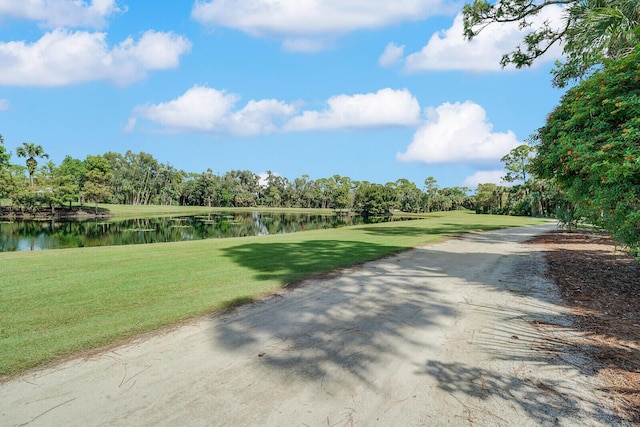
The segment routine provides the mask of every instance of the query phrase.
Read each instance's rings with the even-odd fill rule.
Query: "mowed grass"
[[[478,215],[468,212],[435,213],[425,219],[266,236],[141,245],[101,247],[29,252],[0,253],[0,377],[11,376],[86,350],[116,343],[136,335],[257,298],[307,277],[382,257],[428,243],[435,242],[460,232],[533,224],[540,221],[524,218]]]
[[[129,205],[99,204],[98,208],[103,211],[107,211],[119,219],[122,217],[150,217],[180,215],[192,215],[207,214],[213,212],[266,212],[289,213],[299,213],[323,215],[331,215],[335,212],[330,209],[264,208],[266,207],[238,208],[209,207],[193,206],[170,206],[148,205]],[[86,204],[83,208],[89,211],[94,208]]]

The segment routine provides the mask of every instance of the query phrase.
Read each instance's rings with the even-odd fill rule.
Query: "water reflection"
[[[0,252],[71,248],[80,247],[139,244],[217,238],[240,237],[295,232],[383,221],[385,219],[375,218],[365,219],[358,216],[337,216],[251,212],[229,213],[214,212],[207,215],[116,220],[67,221],[63,220],[33,221],[0,221]]]

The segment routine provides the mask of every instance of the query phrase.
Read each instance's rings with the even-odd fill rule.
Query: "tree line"
[[[58,166],[52,160],[38,166],[38,159],[49,159],[42,146],[25,142],[15,152],[26,159],[24,165],[11,163],[0,136],[0,199],[10,200],[10,210],[32,213],[44,210],[54,212],[61,207],[73,208],[74,204],[103,203],[138,205],[165,205],[229,207],[315,208],[358,213],[365,216],[385,216],[397,211],[416,213],[470,209],[482,214],[493,214],[566,218],[566,211],[573,208],[566,195],[554,180],[540,178],[532,172],[536,148],[528,143],[511,150],[502,160],[508,172],[503,178],[507,185],[479,184],[474,195],[467,187],[458,186],[441,188],[434,177],[426,177],[421,187],[404,178],[384,184],[353,180],[347,176],[334,175],[328,178],[312,179],[306,174],[292,180],[269,171],[264,178],[249,170],[233,170],[219,176],[210,169],[200,173],[185,172],[155,159],[150,153],[127,151],[124,155],[110,151],[102,155],[88,155],[83,161],[67,155]]]
[[[128,151],[124,154],[109,152],[102,155],[89,155],[83,161],[67,155],[59,165],[51,161],[42,162],[49,157],[42,146],[25,142],[16,151],[17,156],[27,158],[24,165],[13,163],[0,138],[0,199],[9,200],[12,209],[27,212],[49,209],[55,212],[56,208],[87,203],[106,203],[140,205],[173,205],[219,207],[234,207],[317,208],[356,212],[368,216],[387,215],[396,210],[414,213],[453,210],[463,208],[474,209],[474,200],[467,187],[454,187],[440,188],[434,177],[428,177],[421,188],[406,178],[384,184],[353,180],[347,176],[334,175],[327,178],[311,179],[307,174],[292,180],[270,172],[264,178],[249,170],[232,170],[221,175],[215,174],[209,169],[200,173],[185,172],[155,159],[150,153]]]

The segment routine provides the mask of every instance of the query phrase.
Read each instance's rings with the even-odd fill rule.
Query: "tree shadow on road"
[[[336,373],[357,378],[374,390],[380,385],[372,366],[392,359],[401,347],[408,352],[400,357],[407,362],[424,349],[434,345],[428,338],[429,334],[450,326],[462,310],[485,311],[497,319],[487,327],[469,331],[469,351],[492,355],[494,361],[505,361],[520,366],[567,372],[589,378],[595,373],[581,364],[582,351],[573,347],[557,331],[573,332],[571,323],[561,308],[550,284],[543,280],[544,266],[541,255],[532,254],[526,248],[507,254],[492,250],[492,245],[526,240],[528,233],[522,229],[466,235],[463,240],[479,245],[469,251],[451,249],[467,244],[453,240],[447,248],[432,246],[417,249],[410,256],[403,254],[387,258],[379,263],[365,264],[330,279],[305,282],[305,287],[257,304],[230,317],[216,327],[214,343],[239,352],[255,351],[265,368],[324,384],[328,374],[339,383]],[[559,377],[541,380],[534,374],[493,370],[490,365],[469,366],[459,360],[423,360],[412,374],[431,378],[442,391],[480,403],[493,399],[503,400],[544,425],[570,424],[590,419],[605,420],[613,419],[594,397],[588,399],[573,392],[571,382]],[[302,277],[299,272],[313,266],[328,271],[348,264],[349,251],[375,256],[371,245],[356,242],[316,241],[299,244],[274,243],[242,245],[228,249],[227,255],[240,264],[254,268],[258,278],[289,281]],[[436,278],[471,291],[480,287],[491,288],[498,300],[479,303],[469,300],[448,300],[441,285],[431,285]],[[389,246],[384,249],[391,253],[398,252],[401,248]],[[255,264],[267,251],[270,257],[262,263]],[[393,232],[393,228],[386,231],[371,228],[377,232]]]
[[[526,374],[515,371],[510,375],[484,368],[460,363],[449,363],[437,361],[429,361],[418,373],[435,378],[440,389],[456,399],[460,406],[456,417],[466,419],[472,424],[479,421],[481,425],[516,425],[513,420],[502,419],[503,412],[488,409],[483,404],[487,402],[494,402],[490,407],[495,408],[495,402],[500,402],[497,409],[515,407],[517,411],[526,413],[541,426],[553,426],[567,424],[583,425],[585,420],[595,420],[608,423],[612,421],[611,415],[601,408],[596,401],[585,402],[585,397],[568,386],[566,379],[559,376],[555,379],[541,381],[528,378]]]
[[[420,267],[410,271],[399,268],[382,276],[372,264],[350,269],[351,274],[334,277],[330,283],[321,279],[305,285],[309,292],[287,292],[285,298],[273,298],[265,304],[266,314],[260,302],[220,325],[216,341],[230,348],[249,347],[265,334],[275,337],[261,352],[265,354],[260,360],[276,369],[283,369],[314,380],[321,379],[330,368],[338,367],[346,374],[354,375],[363,381],[372,383],[367,367],[385,354],[393,352],[397,340],[411,341],[412,337],[402,331],[414,328],[423,328],[437,324],[441,318],[451,316],[452,308],[438,302],[437,296],[429,288],[411,283],[411,276],[434,274]],[[268,250],[270,258],[262,267],[256,267],[256,277],[263,279],[277,279],[287,282],[295,281],[300,275],[301,270],[313,269],[331,271],[338,267],[351,264],[348,258],[354,254],[379,257],[380,247],[373,249],[371,245],[357,242],[313,241],[302,244],[248,244],[229,249],[228,255],[243,265],[255,265],[255,259]],[[388,246],[382,249],[390,254],[404,248]],[[387,258],[392,265],[394,258]]]

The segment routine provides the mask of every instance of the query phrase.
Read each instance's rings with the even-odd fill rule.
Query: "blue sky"
[[[404,177],[421,187],[426,177],[434,176],[442,187],[465,185],[473,188],[479,182],[498,182],[503,173],[500,158],[540,127],[563,93],[551,87],[550,68],[560,56],[559,48],[549,52],[529,70],[500,69],[500,55],[512,49],[524,35],[514,26],[490,26],[470,44],[462,39],[460,11],[463,3],[444,0],[243,0],[212,0],[157,2],[137,0],[0,0],[0,131],[10,152],[26,141],[41,144],[57,165],[67,154],[77,158],[108,152],[145,151],[160,161],[189,172],[202,172],[209,168],[220,174],[236,169],[247,169],[259,174],[269,170],[292,180],[306,173],[313,179],[338,175],[384,184]],[[540,19],[559,20],[560,8],[548,8]]]

